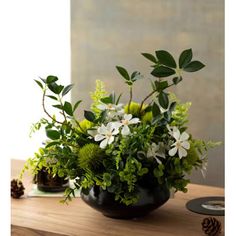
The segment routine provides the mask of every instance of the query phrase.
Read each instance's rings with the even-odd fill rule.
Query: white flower
[[[116,116],[117,115],[123,115],[124,113],[123,104],[118,104],[118,105],[110,103],[108,104],[102,103],[98,105],[97,104],[97,108],[103,111],[106,110],[107,110],[107,116],[110,118],[112,118]]]
[[[169,150],[169,154],[170,156],[174,156],[177,152],[178,150],[178,155],[180,159],[183,157],[187,156],[187,151],[185,150],[190,148],[190,145],[188,141],[189,135],[185,132],[184,131],[181,135],[177,127],[173,127],[172,133],[171,135],[175,138],[176,142],[170,146],[174,146],[173,148]]]
[[[103,125],[97,129],[97,133],[94,138],[95,141],[99,141],[104,140],[100,143],[100,147],[103,149],[109,144],[111,144],[114,140],[114,136],[119,133],[118,127],[117,127],[115,123],[110,122],[110,123],[107,124],[107,126]]]
[[[169,132],[168,132],[172,137],[174,133],[175,132],[179,132],[177,130],[179,129],[175,126],[172,127],[167,124],[167,126],[166,126]]]
[[[165,158],[165,150],[164,143],[161,142],[157,145],[156,143],[152,143],[147,152],[147,158],[155,158],[158,163],[161,164],[162,164],[161,159],[160,161],[159,157]]]
[[[130,130],[128,126],[128,125],[135,124],[136,124],[140,122],[139,118],[133,118],[132,120],[132,115],[130,114],[124,114],[123,119],[121,121],[121,125],[123,126],[121,132],[122,135],[128,135],[130,134]]]
[[[110,103],[107,104],[103,103],[102,103],[98,105],[97,104],[97,108],[101,110],[102,110],[117,111],[122,109],[123,105],[124,104],[118,104],[118,105]]]

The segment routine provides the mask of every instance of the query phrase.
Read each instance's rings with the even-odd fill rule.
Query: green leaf
[[[199,70],[203,68],[204,66],[205,68],[205,65],[199,61],[194,61],[190,62],[188,65],[187,64],[183,70],[187,72],[194,72]]]
[[[58,77],[50,75],[50,76],[47,77],[46,82],[48,84],[52,83],[58,80]]]
[[[42,82],[46,84],[46,79],[44,79],[40,77],[39,77]]]
[[[158,50],[160,51],[156,51],[156,56],[159,61],[159,63],[163,64],[164,65],[169,67],[176,68],[177,65],[176,64],[175,60],[172,55],[168,52],[164,50]]]
[[[184,50],[181,54],[179,58],[179,68],[184,68],[192,59],[192,49],[186,49],[188,50]]]
[[[40,86],[43,90],[43,86],[41,82],[37,80],[33,80]]]
[[[158,100],[162,108],[163,107],[165,109],[167,109],[169,104],[169,102],[168,95],[166,93],[162,92],[161,91],[158,97]]]
[[[54,93],[57,94],[61,94],[59,93],[63,90],[64,86],[60,85],[57,85],[55,82],[51,82],[53,83],[48,84],[48,88]]]
[[[136,71],[132,73],[131,77],[131,81],[134,82],[137,80],[142,79],[141,73]]]
[[[158,77],[167,77],[175,74],[176,73],[175,70],[172,69],[164,66],[160,66],[155,68],[154,69],[151,73],[153,76]]]
[[[63,89],[62,94],[62,96],[64,96],[72,89],[74,85],[72,84],[71,84],[67,86]]]
[[[159,106],[155,103],[154,103],[152,107],[152,113],[154,118],[160,115],[161,113]]]
[[[122,92],[121,95],[120,93],[116,101],[116,105],[118,105],[121,97],[122,96]]]
[[[58,99],[54,96],[50,95],[45,95],[48,97],[54,100],[56,100]]]
[[[168,123],[171,119],[171,115],[170,111],[167,111],[163,113],[164,118]]]
[[[109,104],[113,102],[112,100],[112,96],[108,96],[108,97],[101,98],[100,100],[102,103]]]
[[[141,53],[144,57],[153,62],[156,64],[158,63],[157,59],[155,58],[156,57],[151,54],[147,53]]]
[[[60,138],[60,133],[58,131],[50,129],[47,129],[46,132],[47,137],[53,140],[56,140]]]
[[[175,108],[177,103],[176,102],[172,102],[170,105],[169,110],[170,114]]]
[[[140,169],[137,174],[140,176],[142,176],[147,173],[149,172],[148,168],[145,167],[145,168]]]
[[[130,80],[130,77],[126,69],[120,66],[116,66],[117,69],[121,76],[126,80]]]
[[[111,181],[111,175],[108,173],[104,173],[103,176],[104,181],[108,182]]]
[[[155,90],[157,90],[159,92],[167,88],[168,86],[168,82],[167,81],[163,81],[159,82],[160,81],[154,81],[155,86]]]
[[[63,106],[59,104],[55,104],[57,105],[51,105],[54,107],[61,110],[63,109]]]
[[[79,105],[82,101],[83,100],[81,100],[77,101],[74,105],[73,110],[73,112],[77,109]]]
[[[54,141],[49,143],[44,147],[47,148],[48,148],[52,146],[58,145],[62,144],[58,141]]]
[[[85,119],[86,119],[91,122],[93,122],[96,118],[93,112],[89,111],[86,111],[85,109],[84,114]]]
[[[175,85],[176,85],[180,82],[182,81],[182,77],[181,76],[179,77],[174,77],[172,80]]]
[[[73,116],[73,111],[71,103],[70,103],[66,101],[64,104],[64,110],[68,115]]]

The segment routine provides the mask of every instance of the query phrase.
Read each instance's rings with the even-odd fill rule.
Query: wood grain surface
[[[224,196],[224,189],[220,188],[189,184],[189,189],[188,193],[177,193],[174,198],[169,200],[165,205],[145,217],[129,220],[120,220],[108,218],[88,206],[79,198],[74,199],[69,205],[59,203],[60,198],[30,198],[25,196],[20,199],[12,199],[11,206],[11,223],[13,236],[36,236],[40,235],[51,236],[57,235],[80,236],[147,236],[155,235],[162,236],[190,236],[199,236],[204,235],[201,229],[201,221],[208,216],[197,214],[189,211],[184,207],[187,201],[194,198],[208,196]],[[12,178],[17,177],[21,168],[23,165],[23,161],[12,160]],[[26,187],[26,192],[29,191],[31,178],[30,176],[26,176],[23,183]],[[224,217],[215,217],[221,221],[224,228]]]

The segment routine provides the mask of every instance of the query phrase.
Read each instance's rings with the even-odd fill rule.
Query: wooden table
[[[224,189],[220,188],[189,184],[188,193],[177,193],[174,198],[169,200],[165,205],[143,218],[130,220],[118,220],[105,217],[100,213],[94,210],[88,206],[79,198],[74,199],[69,205],[59,203],[60,198],[32,198],[26,197],[19,199],[12,199],[11,206],[11,227],[13,236],[33,236],[42,235],[51,236],[55,235],[98,236],[106,236],[110,235],[115,236],[148,236],[152,235],[165,236],[199,236],[203,235],[201,228],[201,222],[206,216],[190,212],[185,207],[186,202],[191,199],[198,197],[209,196],[224,196]],[[17,177],[21,168],[23,165],[23,161],[12,160],[12,178]],[[26,188],[26,193],[30,188],[30,182],[31,178],[29,176],[24,178],[24,184]],[[224,217],[215,217],[220,220],[224,227]]]

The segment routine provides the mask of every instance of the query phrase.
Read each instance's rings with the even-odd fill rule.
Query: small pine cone
[[[204,218],[202,222],[202,229],[206,235],[211,236],[216,236],[220,234],[221,232],[221,222],[216,219],[217,218],[211,217],[206,217],[208,218]]]
[[[22,182],[21,181],[17,179],[13,179],[11,182],[11,197],[16,198],[20,198],[23,194],[24,196],[24,189],[25,189]]]

